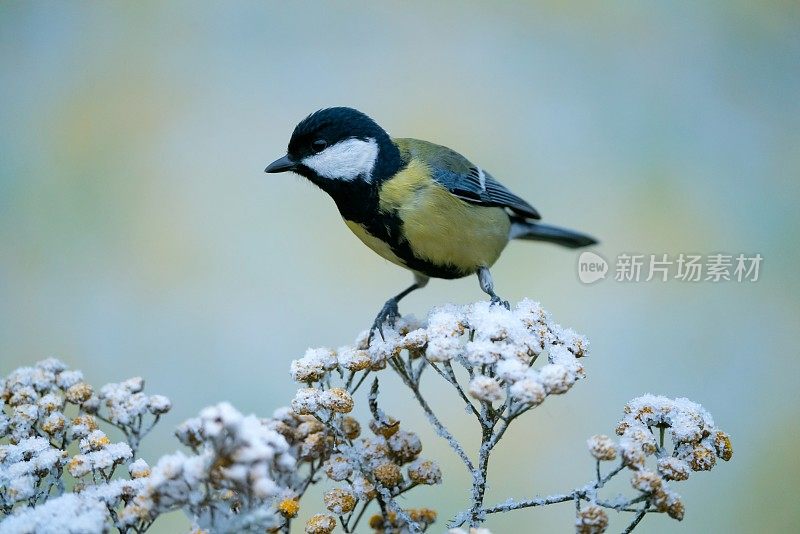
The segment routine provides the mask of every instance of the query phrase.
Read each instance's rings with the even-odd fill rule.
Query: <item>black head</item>
[[[387,133],[369,117],[360,111],[346,107],[334,107],[320,110],[303,119],[295,128],[290,140],[286,156],[270,164],[265,171],[269,173],[293,171],[304,176],[322,187],[326,182],[379,181],[394,174],[402,165],[399,152]]]

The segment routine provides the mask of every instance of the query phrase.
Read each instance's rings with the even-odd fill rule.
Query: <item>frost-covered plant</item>
[[[16,369],[0,382],[0,513],[11,516],[0,523],[0,532],[32,532],[65,531],[56,525],[71,525],[67,531],[102,531],[107,520],[116,518],[123,492],[131,496],[142,483],[137,480],[122,482],[114,478],[120,467],[130,462],[140,441],[171,407],[169,400],[159,395],[144,395],[142,378],[134,378],[118,384],[108,384],[97,392],[84,380],[81,372],[67,369],[66,365],[55,359],[46,359],[33,366]],[[125,441],[114,443],[99,426],[101,422],[125,435]],[[74,493],[64,495],[68,486],[73,487]],[[131,466],[143,465],[140,459]]]
[[[384,369],[393,369],[418,403],[437,434],[445,439],[462,462],[473,480],[469,507],[450,521],[452,528],[468,523],[471,533],[485,530],[479,528],[489,514],[570,501],[576,503],[576,532],[603,532],[608,524],[607,509],[635,514],[627,530],[632,530],[648,512],[663,512],[680,521],[685,513],[679,496],[668,487],[667,481],[685,480],[690,470],[710,470],[716,457],[728,460],[733,452],[727,435],[715,428],[709,414],[700,406],[685,399],[672,400],[647,395],[631,401],[617,430],[621,437],[618,443],[605,436],[594,436],[588,443],[597,463],[594,481],[562,494],[485,506],[484,502],[491,453],[514,421],[552,396],[565,394],[584,374],[583,358],[589,354],[587,339],[555,323],[538,303],[525,299],[512,310],[483,301],[466,306],[446,306],[433,310],[423,324],[408,316],[370,340],[366,331],[352,345],[337,349],[312,349],[291,365],[292,377],[308,386],[299,390],[291,406],[302,413],[318,413],[322,421],[331,410],[323,400],[337,390],[333,382],[344,381],[346,391],[352,395],[368,374],[383,376]],[[457,440],[423,394],[420,385],[429,368],[452,389],[475,419],[482,441],[474,456]],[[384,500],[369,524],[379,531],[421,532],[431,523],[398,513],[390,498],[398,480],[389,476],[370,480]],[[602,498],[599,490],[627,467],[632,472],[633,497]],[[377,377],[370,398],[373,421],[369,426],[392,431],[400,424],[376,408]],[[370,445],[343,448],[351,466],[369,468]],[[619,455],[620,463],[603,475],[600,462],[616,460]],[[667,429],[674,445],[669,451],[664,444],[664,434]],[[655,471],[647,469],[646,462],[651,456],[656,462]],[[437,467],[435,480],[441,476]]]
[[[588,341],[571,330],[560,327],[537,303],[524,299],[513,311],[483,302],[462,306],[435,308],[424,323],[405,316],[372,340],[364,331],[352,346],[312,349],[290,365],[291,376],[302,385],[288,407],[278,409],[267,419],[244,415],[225,402],[205,409],[178,427],[176,437],[188,449],[163,456],[150,467],[142,458],[134,460],[140,441],[172,406],[165,396],[143,394],[143,379],[134,378],[96,390],[54,358],[11,372],[0,384],[0,533],[146,531],[162,513],[183,509],[197,532],[289,532],[309,486],[325,483],[323,500],[310,506],[315,513],[305,524],[306,533],[327,534],[339,527],[345,532],[362,531],[366,523],[374,532],[425,532],[438,518],[434,509],[401,507],[399,497],[418,487],[439,484],[443,475],[435,460],[422,456],[422,443],[414,430],[380,408],[379,381],[399,377],[439,436],[443,437],[467,469],[472,481],[468,507],[450,521],[451,534],[489,534],[481,525],[490,514],[573,501],[576,533],[601,533],[608,527],[608,510],[634,514],[625,532],[633,530],[647,513],[665,513],[680,521],[685,507],[670,485],[732,457],[731,442],[701,406],[691,401],[646,395],[628,403],[615,440],[601,434],[587,441],[596,468],[591,482],[559,494],[486,506],[484,502],[491,454],[512,423],[553,395],[563,395],[584,375],[583,358],[588,355]],[[421,391],[421,380],[429,375],[447,385],[474,418],[482,442],[471,455],[450,431]],[[603,496],[607,482],[622,473],[630,473],[632,496]],[[361,422],[352,415],[360,402],[369,416]],[[113,442],[105,432],[120,431],[125,441]],[[603,462],[616,462],[603,473]]]
[[[278,430],[279,420],[244,416],[226,403],[204,409],[197,418],[184,422],[175,434],[191,451],[190,455],[180,451],[162,457],[152,468],[141,458],[131,462],[136,446],[172,405],[165,396],[143,394],[144,383],[140,377],[102,387],[96,396],[79,371],[68,371],[63,363],[50,358],[31,367],[17,369],[3,380],[0,396],[0,507],[5,518],[0,524],[0,533],[81,532],[106,532],[112,526],[121,532],[145,532],[162,513],[183,509],[197,528],[218,532],[259,532],[283,527],[287,522],[274,503],[309,482],[302,477],[292,444]],[[117,428],[127,440],[113,444],[100,425]]]

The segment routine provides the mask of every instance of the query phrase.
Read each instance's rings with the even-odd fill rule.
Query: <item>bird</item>
[[[332,198],[347,227],[368,247],[385,259],[414,273],[414,283],[386,301],[373,322],[368,339],[377,331],[383,339],[385,325],[393,327],[400,316],[398,304],[408,294],[427,285],[430,278],[456,279],[476,274],[481,288],[496,305],[510,306],[496,294],[490,270],[510,240],[544,241],[570,248],[584,247],[598,243],[593,237],[570,230],[541,223],[539,212],[529,203],[513,193],[485,170],[450,148],[415,138],[394,138],[366,114],[349,107],[330,107],[312,113],[298,123],[291,136],[286,154],[268,165],[265,173],[295,172],[316,185]]]

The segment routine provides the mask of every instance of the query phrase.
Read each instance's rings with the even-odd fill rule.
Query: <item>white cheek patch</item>
[[[326,178],[350,181],[362,176],[369,182],[378,156],[378,146],[374,138],[370,138],[366,140],[356,139],[348,139],[337,143],[314,155],[306,157],[302,161],[303,165],[313,170],[319,175]]]

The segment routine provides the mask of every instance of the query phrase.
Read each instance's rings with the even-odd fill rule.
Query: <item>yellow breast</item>
[[[497,207],[482,207],[462,201],[453,195],[445,188],[430,178],[430,170],[422,161],[412,159],[406,168],[381,186],[380,197],[380,210],[386,213],[397,212],[402,222],[403,235],[409,243],[416,256],[439,266],[452,265],[467,274],[475,272],[480,266],[492,266],[508,242],[510,220],[504,210]],[[392,261],[396,261],[379,252],[383,256]]]
[[[382,257],[400,266],[405,267],[405,263],[398,257],[394,253],[389,244],[375,237],[371,234],[360,224],[349,220],[344,220],[349,229],[367,246]]]

